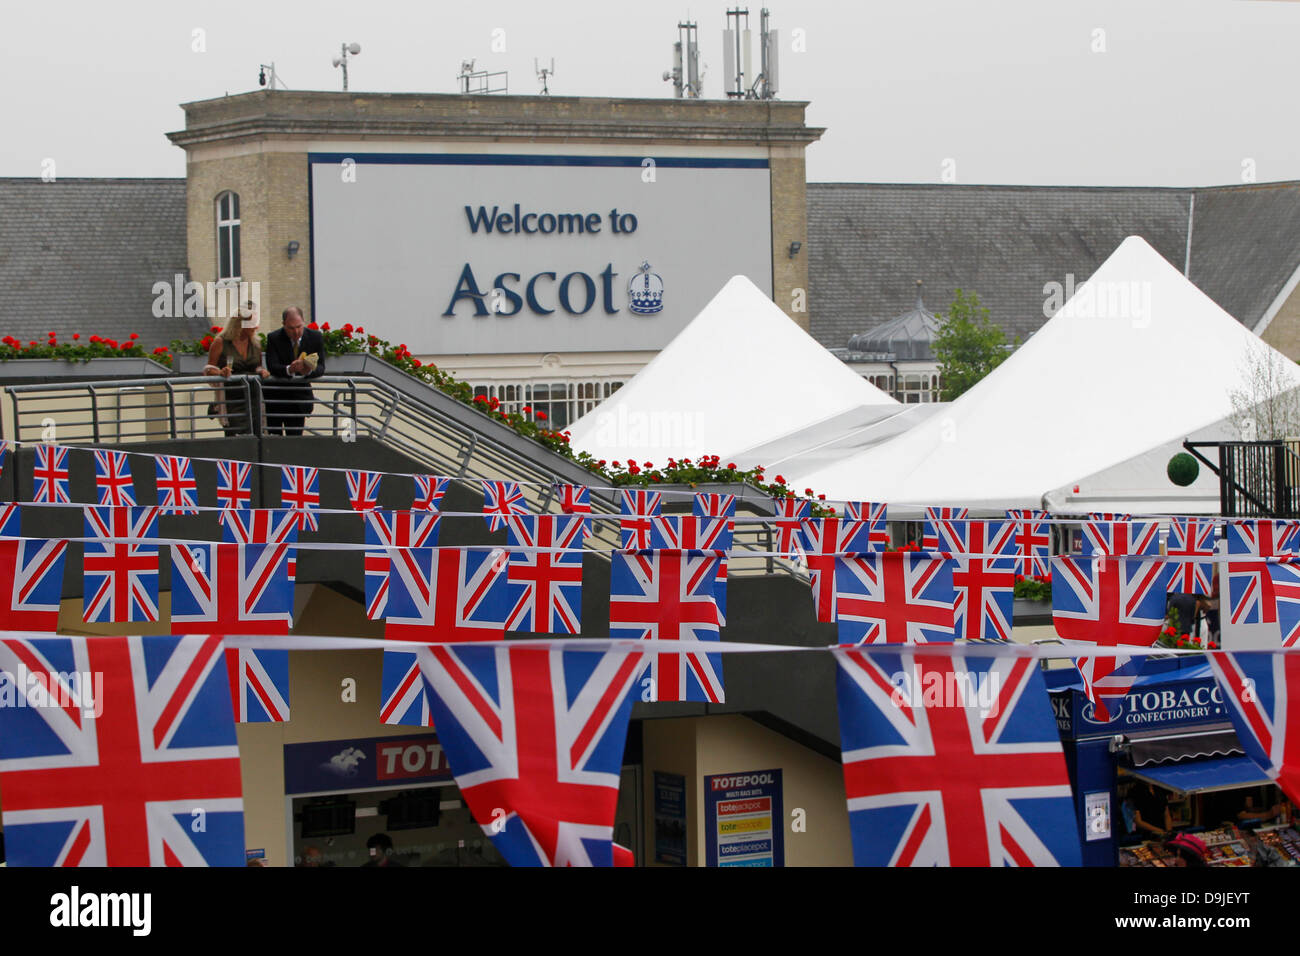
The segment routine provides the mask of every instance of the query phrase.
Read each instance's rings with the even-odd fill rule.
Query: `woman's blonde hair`
[[[255,303],[251,299],[245,303],[229,317],[223,329],[219,334],[221,338],[232,341],[238,338],[244,326],[244,321],[249,317],[259,320],[253,327],[260,325],[260,319],[256,311]]]

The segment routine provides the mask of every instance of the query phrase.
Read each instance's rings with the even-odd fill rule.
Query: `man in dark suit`
[[[272,379],[264,386],[266,391],[268,432],[273,435],[301,436],[304,424],[315,403],[309,380],[325,374],[326,356],[323,336],[318,330],[306,328],[301,310],[290,306],[282,313],[282,328],[271,332],[266,340],[265,364]],[[305,357],[312,354],[318,356],[314,369]]]

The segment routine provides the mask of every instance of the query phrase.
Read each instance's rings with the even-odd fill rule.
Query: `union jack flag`
[[[887,506],[883,503],[855,502],[846,502],[846,517],[853,522],[864,522],[867,527],[868,544],[862,550],[885,551],[891,543],[887,520]]]
[[[217,461],[217,497],[220,507],[227,510],[246,508],[251,505],[251,482],[252,464],[247,462],[233,461]]]
[[[1228,520],[1225,531],[1228,555],[1256,559],[1230,561],[1227,566],[1227,574],[1230,620],[1235,624],[1272,624],[1278,622],[1276,594],[1268,563],[1257,559],[1285,556],[1291,553],[1294,530],[1290,521],[1252,520]]]
[[[123,452],[103,450],[94,450],[96,481],[100,506],[127,507],[137,505],[133,493],[133,486],[127,454]]]
[[[97,539],[84,545],[83,620],[88,623],[150,622],[158,620],[159,549],[156,544],[140,542],[157,538],[157,508],[108,508],[86,507],[84,511],[85,537]]]
[[[720,641],[718,613],[713,594],[717,557],[702,553],[662,550],[612,553],[610,596],[610,637],[640,640],[676,640],[702,649],[652,655],[650,667],[656,701],[724,701],[721,654],[704,651],[709,643]]]
[[[349,501],[353,509],[358,512],[372,510],[378,507],[377,497],[382,474],[373,472],[347,470],[346,479]]]
[[[1081,862],[1073,800],[1060,740],[1039,669],[1030,659],[837,649],[837,681],[844,773],[854,857],[857,866],[1079,866]],[[936,701],[928,688],[947,689]]]
[[[943,521],[963,520],[969,518],[969,509],[957,507],[926,507],[925,512],[925,520],[921,546],[924,551],[941,551],[938,524]]]
[[[1057,633],[1066,640],[1095,644],[1098,648],[1149,647],[1155,643],[1165,620],[1168,562],[1099,556],[1086,558],[1052,557],[1053,620]],[[1115,673],[1129,657],[1098,656],[1077,658],[1076,662],[1098,721],[1111,719],[1108,704],[1127,693],[1135,677]]]
[[[1050,554],[1051,538],[1046,521],[1050,515],[1045,511],[1013,509],[1006,512],[1007,517],[1013,520],[1015,529],[1015,572],[1026,577],[1046,577],[1050,572]]]
[[[486,480],[482,482],[484,490],[484,502],[483,509],[490,531],[499,531],[505,524],[506,516],[527,514],[527,503],[518,483],[514,482]]]
[[[10,442],[0,438],[0,475],[3,474],[4,461],[7,453],[10,447]]]
[[[1090,513],[1090,519],[1095,522],[1111,522],[1122,521],[1126,522],[1132,520],[1132,515],[1127,513]]]
[[[779,519],[775,522],[777,534],[776,551],[783,556],[792,556],[803,551],[802,528],[802,520],[809,517],[811,504],[809,500],[790,497],[772,497],[772,501],[775,513]]]
[[[392,552],[388,605],[384,635],[388,639],[443,642],[504,640],[509,593],[506,571],[507,558],[503,549],[475,550],[456,548],[411,548]]]
[[[1159,553],[1159,521],[1110,521],[1092,520],[1082,524],[1084,539],[1083,554],[1102,554],[1114,556],[1151,556]]]
[[[297,541],[298,525],[296,513],[288,510],[272,509],[240,509],[221,512],[222,540],[226,543],[253,544],[279,544],[294,545]],[[296,548],[289,547],[286,562],[288,579],[292,585],[296,580]]]
[[[590,489],[586,486],[576,484],[556,483],[553,487],[554,493],[564,514],[591,514]]]
[[[513,866],[615,865],[617,851],[612,839],[624,745],[636,681],[644,667],[643,654],[620,652],[564,651],[533,647],[487,648],[462,646],[436,646],[418,651],[423,672],[434,692],[429,697],[439,738],[466,804],[504,858]]]
[[[955,592],[955,635],[973,641],[1009,641],[1013,622],[1014,592],[1015,581],[1014,526],[1010,521],[948,520],[935,521],[937,542],[941,551],[953,554],[953,581]]]
[[[62,446],[39,444],[35,448],[34,483],[33,501],[40,503],[71,503],[69,485],[69,477],[67,461],[68,449]]]
[[[1293,647],[1300,643],[1300,568],[1290,563],[1282,564],[1266,564],[1275,607],[1275,617],[1280,626],[1282,646]]]
[[[433,726],[432,713],[429,702],[430,691],[421,671],[418,652],[412,651],[396,651],[385,649],[383,655],[383,666],[381,678],[381,697],[380,718],[383,723],[392,725]]]
[[[729,519],[734,518],[736,507],[736,494],[695,494],[693,502],[693,514],[698,517],[725,517]],[[734,527],[734,522],[729,520],[728,527]]]
[[[870,531],[868,522],[853,517],[827,518],[805,519],[802,523],[803,542],[808,551],[806,558],[811,575],[812,595],[818,622],[832,622],[836,621],[837,555],[862,554],[875,550],[870,543]]]
[[[652,534],[652,548],[674,550],[701,551],[709,552],[718,559],[718,567],[715,579],[714,596],[718,608],[719,624],[725,626],[728,553],[732,549],[733,539],[732,522],[721,516],[660,516],[653,519]]]
[[[889,552],[837,558],[836,591],[839,644],[951,643],[954,639],[954,609],[955,599],[952,562],[928,553],[908,552]]]
[[[1293,802],[1300,801],[1300,655],[1259,652],[1213,653],[1207,655],[1216,677],[1238,738],[1249,756],[1283,791]]]
[[[295,512],[298,530],[318,530],[318,522],[314,510],[320,507],[319,482],[319,469],[302,466],[282,466],[281,506]]]
[[[651,532],[653,524],[653,517],[661,514],[662,493],[642,490],[622,490],[621,495],[621,519],[620,524],[622,548],[632,550],[653,548]]]
[[[20,506],[13,502],[0,502],[0,537],[21,537],[20,522]]]
[[[444,496],[449,482],[448,478],[429,475],[414,475],[415,494],[411,510],[424,511],[437,511]]]
[[[290,719],[289,696],[289,654],[288,650],[240,648],[226,648],[226,662],[234,709],[234,719],[239,723],[262,722],[285,722]]]
[[[57,630],[63,587],[63,575],[67,541],[14,538],[0,540],[0,572],[10,583],[8,600],[0,599],[0,631],[29,632],[53,632]],[[5,534],[18,534],[17,509],[5,523]]]
[[[508,518],[508,546],[510,550],[507,572],[511,607],[506,620],[506,630],[540,633],[577,634],[581,631],[583,518],[544,515]]]
[[[287,557],[292,548],[286,544],[222,544],[174,544],[170,547],[172,562],[172,633],[193,633],[199,625],[202,630],[225,634],[288,634],[293,608],[293,588],[287,573]]]
[[[1213,557],[1217,551],[1217,519],[1202,517],[1173,517],[1171,521],[1166,555],[1171,558],[1182,558]],[[1212,589],[1213,561],[1186,560],[1172,563],[1174,569],[1169,582],[1169,591],[1193,594],[1209,595]]]
[[[49,681],[26,691],[32,706],[0,708],[0,786],[4,793],[3,823],[10,866],[161,866],[206,865],[245,866],[240,764],[228,680],[221,663],[221,637],[113,637],[0,640],[0,669],[50,675],[102,675],[102,688],[71,687],[61,679],[55,695]],[[203,808],[205,827],[192,827],[194,808]]]
[[[437,543],[440,514],[409,511],[375,511],[366,515],[366,545],[390,549],[434,547]],[[383,620],[387,609],[391,560],[402,560],[396,551],[380,550],[366,550],[364,560],[367,618],[371,620]]]
[[[160,498],[159,504],[165,514],[198,514],[197,491],[191,460],[187,457],[156,455],[157,490]]]

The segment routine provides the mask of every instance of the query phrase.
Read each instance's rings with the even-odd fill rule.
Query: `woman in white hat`
[[[258,375],[264,379],[270,374],[263,366],[261,349],[258,339],[259,319],[255,304],[250,300],[228,319],[225,327],[213,341],[208,353],[208,364],[204,369],[204,375],[219,376],[227,380],[233,375]],[[249,433],[249,421],[246,401],[248,393],[245,384],[228,382],[224,387],[224,398],[213,404],[209,411],[221,420],[227,437]]]

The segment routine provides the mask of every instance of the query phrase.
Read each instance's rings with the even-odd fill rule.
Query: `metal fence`
[[[1219,476],[1221,514],[1228,517],[1261,517],[1300,518],[1300,459],[1295,442],[1274,440],[1251,442],[1183,442],[1186,449],[1215,472]],[[1214,460],[1202,453],[1201,449],[1214,449]]]

